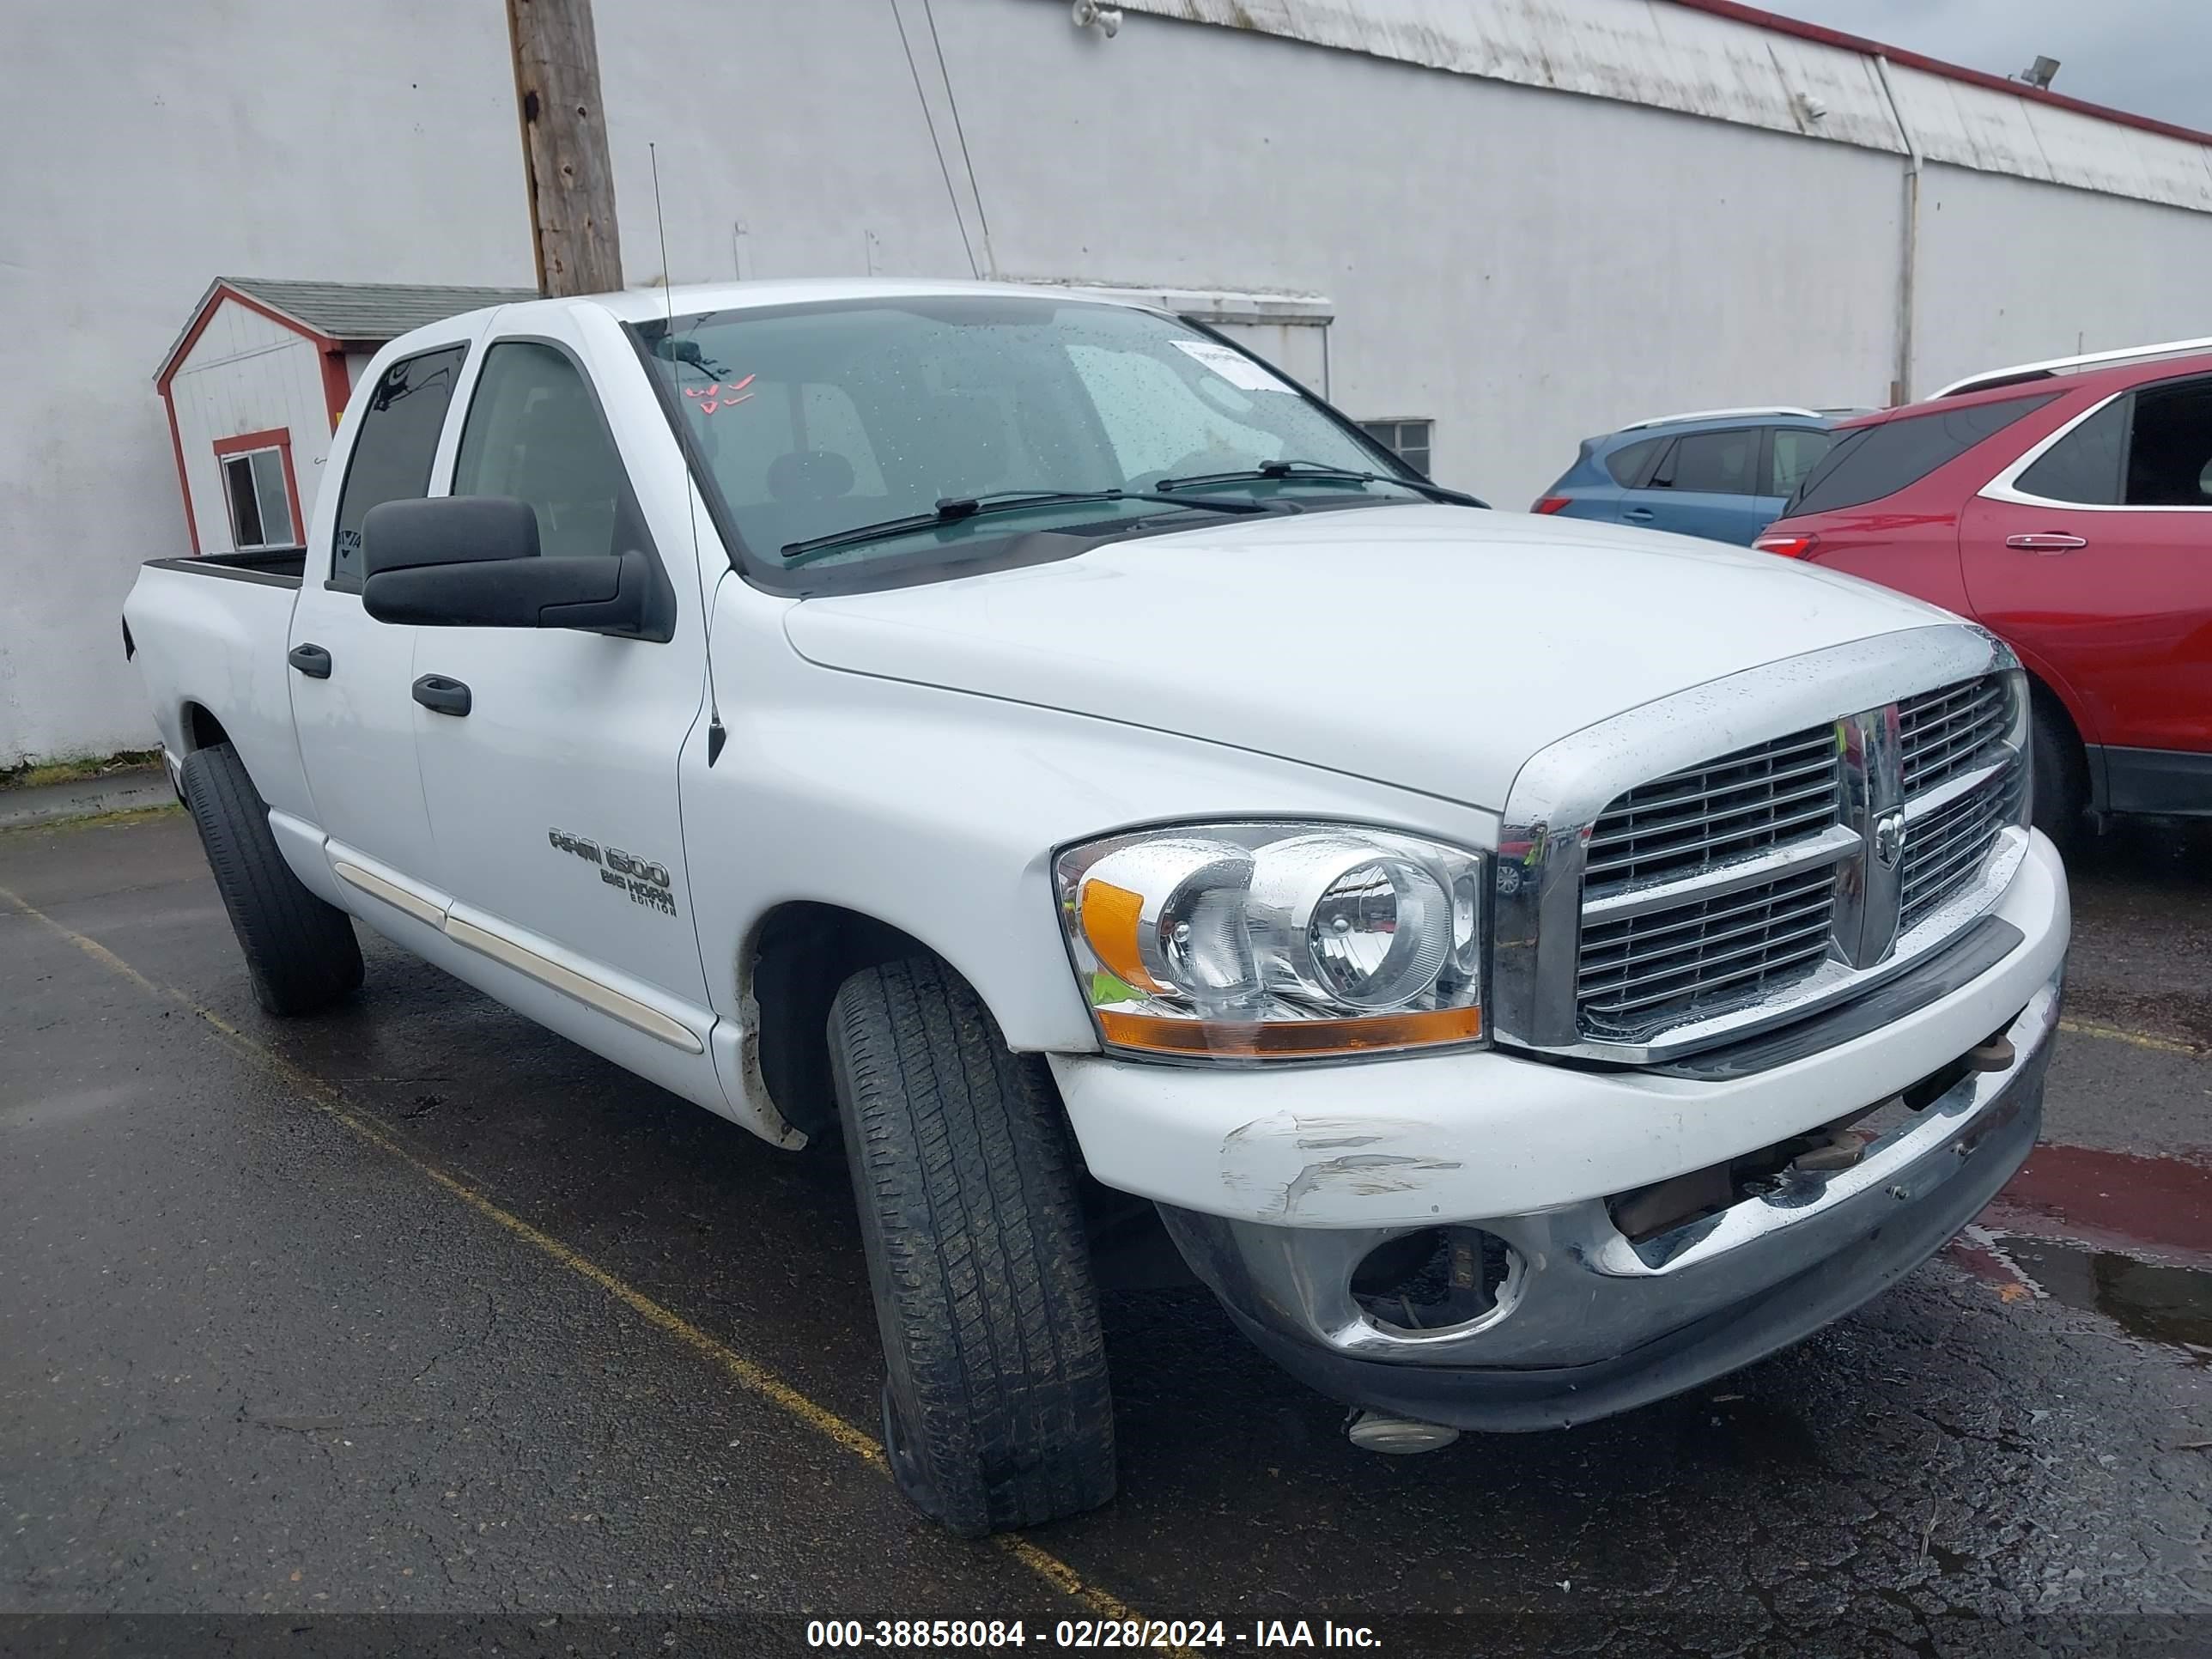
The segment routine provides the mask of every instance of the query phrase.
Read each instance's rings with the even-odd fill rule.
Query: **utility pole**
[[[591,0],[506,0],[529,198],[535,262],[541,295],[558,297],[620,289],[623,279],[613,183],[603,115]]]

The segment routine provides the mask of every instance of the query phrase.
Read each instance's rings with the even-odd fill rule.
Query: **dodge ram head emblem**
[[[1896,868],[1901,856],[1905,841],[1905,817],[1901,810],[1892,810],[1881,815],[1875,826],[1874,854],[1881,868],[1886,871]]]

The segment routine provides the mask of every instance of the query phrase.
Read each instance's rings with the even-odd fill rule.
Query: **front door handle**
[[[288,653],[288,662],[292,668],[307,678],[326,680],[331,676],[332,662],[330,652],[323,647],[311,643],[302,643],[291,648]]]
[[[472,700],[470,688],[464,683],[444,676],[431,674],[420,677],[413,683],[412,694],[415,702],[433,711],[453,716],[466,716],[471,711]]]
[[[2084,537],[2062,532],[2037,532],[2010,535],[2004,543],[2008,548],[2045,554],[2059,554],[2085,547],[2087,544]]]

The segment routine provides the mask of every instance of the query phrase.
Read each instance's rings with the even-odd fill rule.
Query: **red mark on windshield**
[[[720,408],[730,406],[749,400],[754,394],[744,389],[751,385],[757,375],[749,374],[741,380],[725,386],[718,382],[703,388],[684,388],[684,397],[694,400],[694,404],[703,416],[712,416]]]

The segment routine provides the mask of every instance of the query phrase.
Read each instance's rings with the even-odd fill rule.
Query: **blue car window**
[[[1605,457],[1605,465],[1615,483],[1626,488],[1635,487],[1652,458],[1669,441],[1664,438],[1650,438],[1623,446]]]
[[[1652,480],[1654,485],[1684,492],[1755,495],[1754,475],[1759,447],[1759,432],[1755,429],[1735,429],[1683,436]]]

